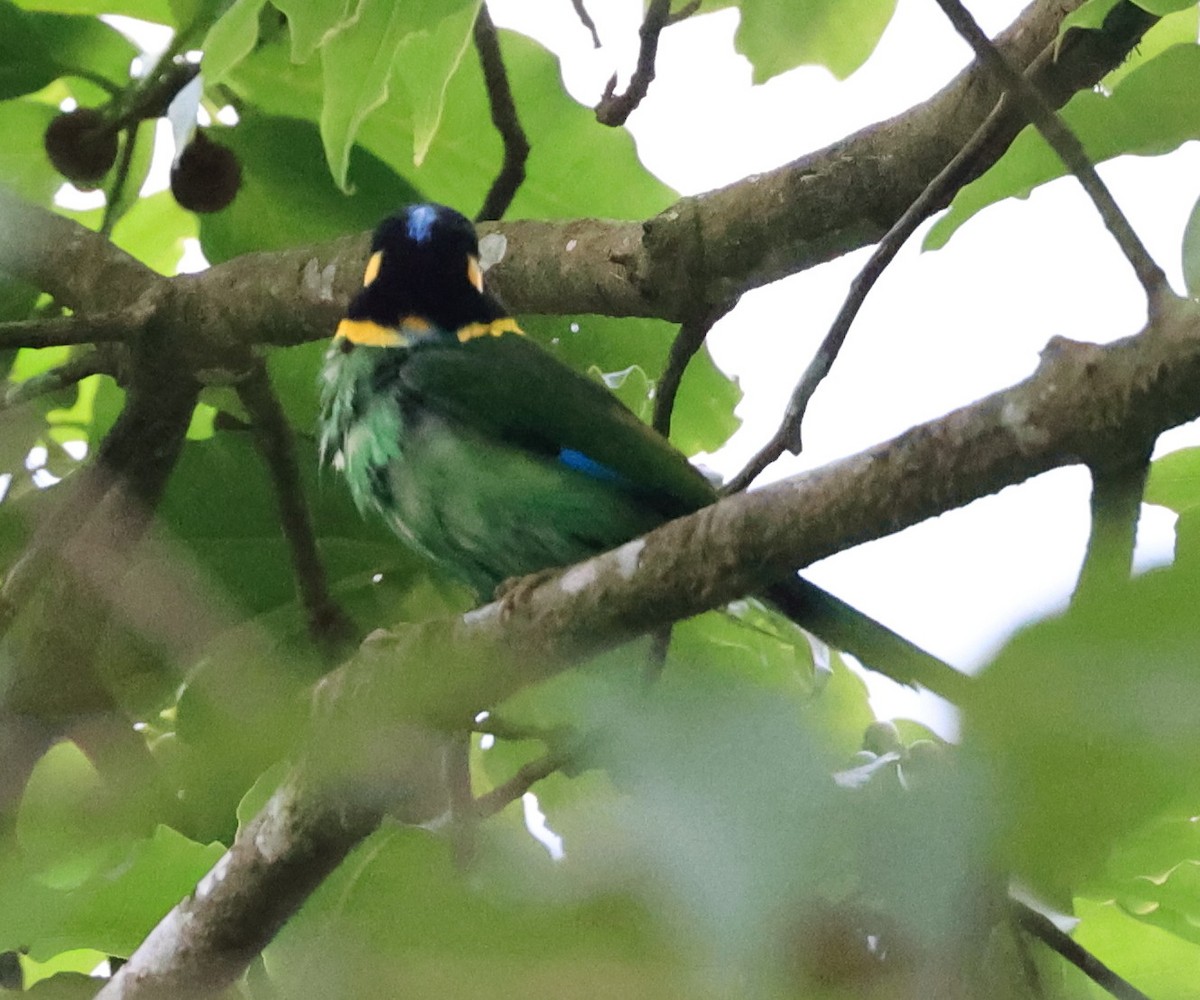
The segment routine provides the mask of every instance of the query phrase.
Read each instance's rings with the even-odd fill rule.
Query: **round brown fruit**
[[[198,131],[170,171],[170,188],[177,202],[186,209],[200,213],[216,212],[228,206],[236,195],[241,183],[241,166],[235,153],[227,147],[208,138],[203,132]]]
[[[102,179],[116,160],[118,144],[117,133],[99,110],[92,108],[80,108],[57,115],[49,124],[44,135],[44,145],[50,161],[63,176],[76,184],[93,185]]]

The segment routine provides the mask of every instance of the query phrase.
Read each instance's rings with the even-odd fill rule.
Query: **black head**
[[[470,323],[486,323],[505,315],[495,299],[483,291],[477,238],[472,222],[456,211],[440,204],[413,204],[383,221],[376,229],[362,290],[355,296],[346,314],[349,319],[367,321],[388,328],[400,327],[405,320],[423,321],[450,333]]]

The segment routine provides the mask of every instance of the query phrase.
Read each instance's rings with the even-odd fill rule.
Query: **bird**
[[[487,600],[507,581],[568,565],[619,546],[672,519],[694,512],[718,500],[716,486],[664,437],[638,418],[607,387],[568,366],[529,338],[485,284],[475,227],[464,215],[442,204],[408,204],[376,227],[362,285],[350,301],[327,352],[320,377],[319,449],[322,461],[340,470],[360,511],[381,517],[403,541]],[[909,684],[953,669],[815,585],[795,575],[764,590],[768,601],[816,636],[871,663],[886,659],[888,674]]]

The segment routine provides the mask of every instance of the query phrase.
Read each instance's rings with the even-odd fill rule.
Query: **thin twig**
[[[577,739],[575,732],[571,727],[566,725],[546,727],[533,725],[516,725],[509,722],[502,716],[490,711],[484,719],[472,722],[469,728],[472,732],[491,735],[499,739],[515,742],[531,740],[537,740],[549,746],[565,743]]]
[[[1047,102],[1035,85],[1015,70],[992,43],[959,0],[936,0],[959,34],[971,45],[979,59],[1003,84],[1026,116],[1083,187],[1134,270],[1146,294],[1151,315],[1155,315],[1165,300],[1173,297],[1164,272],[1155,262],[1100,178],[1079,140]]]
[[[129,172],[137,142],[138,125],[132,124],[124,130],[124,138],[113,181],[106,193],[106,202],[99,232],[105,236],[111,236],[113,229],[124,213],[122,205],[124,190],[129,178]]]
[[[598,34],[596,26],[584,4],[584,0],[572,0],[572,4],[577,16],[583,25],[591,33],[594,48],[599,49],[601,46],[601,41]]]
[[[107,93],[111,99],[121,94],[122,88],[113,83],[101,74],[79,66],[63,66],[64,75],[73,77],[90,82]]]
[[[466,870],[474,860],[477,848],[478,824],[481,818],[475,808],[470,767],[472,736],[470,730],[451,734],[446,752],[446,773],[451,813],[450,838],[455,865],[460,870]]]
[[[1019,927],[1057,953],[1117,1000],[1150,1000],[1147,996],[1108,967],[1067,934],[1058,928],[1049,918],[1021,902],[1013,900],[1011,904],[1015,919]]]
[[[140,301],[126,308],[108,312],[85,313],[47,318],[17,321],[0,324],[0,350],[26,347],[37,348],[111,342],[133,342],[152,316],[153,308]]]
[[[667,26],[673,25],[687,19],[700,9],[702,0],[691,0],[677,11],[671,13],[667,20]]]
[[[929,183],[881,240],[868,260],[852,282],[846,297],[830,328],[792,394],[780,426],[772,437],[721,491],[726,494],[743,491],[770,465],[787,451],[798,455],[802,449],[801,426],[811,398],[830,370],[866,297],[904,244],[924,219],[971,175],[979,155],[992,141],[1005,116],[1007,106],[1003,97],[968,141]],[[1039,65],[1036,60],[1030,71]]]
[[[298,592],[305,611],[309,634],[313,641],[332,655],[339,653],[341,645],[354,637],[353,622],[330,592],[324,566],[317,548],[311,517],[301,484],[299,467],[294,449],[292,431],[264,368],[260,366],[238,385],[238,395],[250,415],[256,443],[267,465],[279,510],[281,526],[288,544]]]
[[[1035,957],[1032,952],[1030,936],[1021,933],[1019,923],[1015,912],[1010,909],[1009,926],[1013,941],[1017,951],[1017,956],[1021,966],[1030,995],[1035,1000],[1041,1000],[1047,995],[1042,980],[1042,975]]]
[[[929,183],[881,240],[868,260],[852,282],[844,302],[817,351],[793,392],[778,430],[722,490],[725,495],[745,490],[764,470],[787,451],[798,455],[802,449],[801,426],[813,394],[828,374],[866,297],[899,250],[924,219],[946,201],[950,195],[977,172],[979,158],[994,142],[1016,97],[1007,91],[961,149]],[[1058,40],[1045,47],[1026,69],[1025,78],[1034,76],[1053,60]]]
[[[651,0],[639,32],[640,46],[636,68],[624,93],[615,95],[617,77],[615,73],[609,80],[602,97],[595,109],[596,118],[600,123],[614,127],[623,125],[645,96],[656,72],[655,65],[659,36],[671,19],[670,0]]]
[[[476,817],[481,820],[497,814],[512,802],[520,798],[536,783],[563,767],[569,761],[569,754],[559,751],[551,751],[543,756],[525,764],[507,781],[474,800],[473,806]]]
[[[484,75],[492,121],[503,141],[504,152],[502,165],[488,192],[483,205],[476,216],[475,222],[498,220],[505,214],[526,175],[525,165],[530,151],[530,143],[521,125],[513,97],[496,30],[486,4],[481,5],[474,26],[474,41]]]
[[[81,353],[59,366],[20,382],[10,384],[0,395],[0,411],[22,405],[42,396],[71,386],[94,374],[109,372],[112,366],[95,350]]]
[[[201,72],[199,64],[179,59],[174,47],[182,41],[182,32],[173,41],[171,48],[161,56],[154,69],[123,94],[115,106],[115,126],[134,128],[140,121],[165,115],[172,99]]]
[[[1131,573],[1136,534],[1149,464],[1150,450],[1146,449],[1134,461],[1117,467],[1091,467],[1092,489],[1090,501],[1091,524],[1087,549],[1072,598],[1073,605],[1087,600],[1093,593],[1107,591],[1128,579]]]
[[[681,325],[671,346],[666,365],[656,387],[652,425],[664,437],[669,436],[673,409],[683,375],[689,362],[700,349],[713,325],[736,304],[736,300],[718,306],[696,319],[685,322]]]
[[[651,642],[644,668],[644,680],[648,688],[656,684],[659,680],[665,667],[673,632],[673,625],[666,625],[655,630],[650,636]]]

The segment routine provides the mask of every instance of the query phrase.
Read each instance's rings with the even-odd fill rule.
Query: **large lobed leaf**
[[[1200,138],[1200,46],[1190,42],[1171,45],[1119,78],[1110,96],[1098,91],[1077,93],[1060,113],[1081,141],[1093,164],[1124,154],[1157,155],[1169,152],[1190,139]],[[924,244],[926,249],[941,248],[959,226],[988,205],[1010,197],[1025,197],[1036,187],[1065,174],[1064,164],[1031,126],[1018,136],[1004,156],[984,175],[958,192],[946,214],[930,229]],[[1180,31],[1194,39],[1196,32],[1196,10],[1192,8],[1165,21],[1158,27],[1174,40]]]

